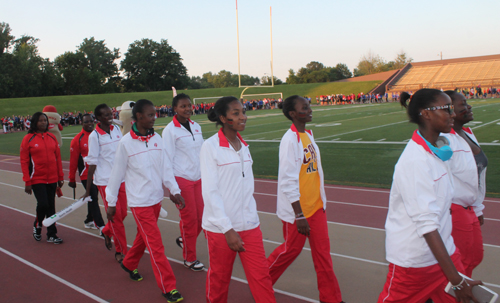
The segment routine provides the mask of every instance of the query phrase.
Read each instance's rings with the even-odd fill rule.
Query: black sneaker
[[[53,236],[48,237],[47,242],[55,244],[60,244],[64,241],[56,235],[55,235]]]
[[[41,235],[42,229],[43,228],[39,228],[33,227],[33,236],[36,241],[41,241],[42,237]]]
[[[163,294],[163,295],[167,300],[167,302],[172,303],[180,302],[183,301],[183,298],[181,294],[175,289],[167,293]]]
[[[178,237],[176,240],[176,244],[181,248],[183,249],[183,241],[182,237]]]
[[[139,281],[143,280],[143,277],[139,274],[137,269],[136,269],[132,271],[128,269],[121,263],[120,264],[121,268],[128,273],[129,273],[130,277],[131,280],[135,281]]]

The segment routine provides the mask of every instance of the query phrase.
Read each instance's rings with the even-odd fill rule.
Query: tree
[[[93,90],[92,87],[99,79],[92,79],[93,75],[88,66],[88,62],[83,52],[66,52],[65,53],[55,58],[55,66],[63,77],[64,85],[64,93],[69,95],[78,94],[88,94]]]
[[[11,42],[15,37],[11,35],[10,36],[11,30],[11,29],[8,23],[2,22],[0,24],[0,55],[7,51],[9,47]]]
[[[286,79],[286,83],[289,84],[297,84],[299,83],[299,79],[295,74],[295,73],[293,69],[289,69],[289,74],[287,78]]]
[[[271,77],[269,76],[263,76],[261,79],[260,83],[263,85],[272,85]],[[283,84],[283,82],[275,76],[273,76],[274,85],[279,85]]]
[[[335,68],[336,68],[336,72],[338,76],[337,80],[345,79],[347,78],[351,78],[352,76],[352,74],[347,65],[343,63],[338,63]]]
[[[371,52],[371,49],[365,56],[364,54],[354,71],[354,76],[360,76],[372,74],[382,72],[387,70],[386,64],[383,58],[378,55]]]
[[[394,64],[394,69],[399,69],[403,68],[406,64],[413,62],[413,58],[409,57],[407,57],[407,55],[402,49],[399,54],[397,54]]]
[[[323,70],[325,67],[322,63],[314,61],[311,61],[311,62],[307,64],[305,68],[310,72]]]
[[[125,72],[126,79],[124,81],[127,90],[134,91],[156,91],[169,89],[173,86],[179,89],[183,89],[187,87],[189,83],[189,79],[186,67],[183,65],[181,56],[168,44],[167,40],[163,39],[158,43],[150,39],[142,39],[130,44],[128,50],[125,54],[125,58],[120,65]]]

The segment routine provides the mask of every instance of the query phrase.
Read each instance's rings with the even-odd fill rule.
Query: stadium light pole
[[[273,47],[272,30],[272,8],[270,5],[270,30],[271,54],[271,83],[274,88],[274,84],[273,67]]]
[[[237,0],[236,1],[236,18],[237,36],[237,49],[238,57],[238,73],[239,87],[241,87],[241,82],[240,65],[240,57],[239,40],[239,35],[238,18],[238,11]]]

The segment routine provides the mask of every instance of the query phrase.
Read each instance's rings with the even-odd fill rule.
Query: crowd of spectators
[[[335,94],[316,96],[316,105],[339,105],[350,104],[377,103],[398,101],[400,93],[396,92],[381,94],[365,94],[361,92],[357,94]],[[283,98],[265,98],[261,99],[240,99],[247,111],[254,110],[281,108]],[[3,133],[7,133],[17,131],[24,131],[29,128],[30,116],[18,116],[14,115],[11,117],[7,116],[0,118],[3,128]],[[457,89],[455,90],[461,93],[469,99],[477,98],[500,97],[500,89],[493,87],[483,88],[479,85],[476,87]],[[87,112],[85,109],[83,112],[78,111],[72,112],[64,112],[61,116],[61,125],[66,126],[81,125],[83,115],[87,113],[92,114],[92,111]],[[175,113],[170,105],[162,105],[156,107],[157,117],[172,117]],[[194,115],[205,114],[215,103],[200,103],[198,104],[193,104],[193,111]],[[119,111],[113,107],[112,112],[115,119],[119,119]],[[304,96],[305,99],[312,103],[311,97]]]

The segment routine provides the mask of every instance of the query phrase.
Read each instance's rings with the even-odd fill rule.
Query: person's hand
[[[179,210],[183,209],[185,206],[185,202],[183,198],[180,194],[176,194],[174,197],[174,199],[172,200],[176,205]]]
[[[109,206],[106,213],[107,215],[108,222],[109,221],[114,222],[113,220],[116,213],[116,207]]]
[[[298,232],[303,235],[308,236],[310,235],[310,229],[309,225],[307,221],[304,217],[301,217],[295,220],[296,223]]]
[[[244,247],[244,243],[239,235],[234,229],[231,229],[224,234],[228,245],[231,250],[238,252],[242,252],[246,251]]]
[[[62,187],[64,184],[64,180],[60,180],[62,181],[58,181],[58,187],[61,188],[62,188]]]
[[[484,216],[482,215],[478,217],[478,219],[481,227],[484,223]]]
[[[26,193],[30,195],[32,194],[32,187],[31,185],[27,185],[26,187],[25,185],[25,193]]]
[[[72,188],[76,188],[76,182],[70,182],[72,181],[68,182],[68,186]]]
[[[469,303],[471,300],[476,303],[480,303],[480,301],[476,299],[472,293],[472,287],[483,284],[481,281],[471,280],[464,279],[466,280],[461,284],[462,288],[459,290],[454,290],[456,298],[456,301],[462,303]]]

